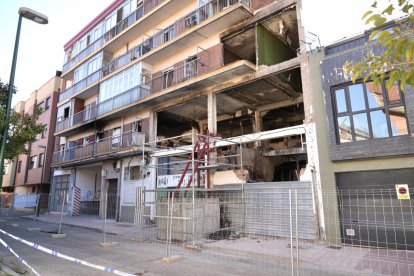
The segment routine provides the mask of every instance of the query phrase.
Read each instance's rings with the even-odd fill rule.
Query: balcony
[[[98,116],[103,115],[112,111],[123,107],[137,101],[142,98],[150,94],[150,86],[146,85],[139,85],[105,101],[101,102],[96,105],[89,105],[85,107],[85,109],[73,115],[66,118],[60,117],[57,119],[56,128],[56,133],[70,128],[74,126],[88,122],[93,120],[97,118]]]
[[[59,102],[61,102],[67,99],[81,91],[90,86],[97,83],[101,78],[102,77],[102,73],[101,69],[99,69],[93,73],[85,78],[76,83],[70,87],[66,89],[59,94]]]
[[[199,58],[191,61],[170,71],[165,75],[160,75],[151,79],[148,75],[144,79],[150,80],[147,83],[139,85],[105,101],[92,105],[85,106],[84,110],[66,118],[60,117],[57,119],[56,128],[57,133],[88,122],[107,114],[136,102],[152,93],[154,93],[194,78],[200,74],[209,71],[210,69],[208,64],[201,63]]]
[[[126,18],[121,21],[115,26],[100,37],[87,47],[64,64],[62,69],[62,73],[64,74],[73,68],[77,64],[92,53],[99,48],[133,24],[158,6],[166,0],[153,0],[151,1],[146,1],[144,5],[139,7],[134,11]]]
[[[146,54],[152,50],[157,48],[173,40],[191,29],[193,30],[199,27],[198,34],[195,32],[188,32],[185,44],[192,45],[204,39],[210,35],[230,26],[253,15],[247,12],[236,12],[238,5],[233,12],[228,9],[237,4],[250,6],[250,0],[213,0],[174,22],[173,24],[151,36],[140,44],[132,48],[124,54],[108,62],[102,69],[103,73],[103,77],[110,74],[115,71]],[[203,25],[206,21],[223,11],[226,13],[211,26]],[[165,58],[165,55],[150,55],[150,52],[145,59],[146,61],[157,62]],[[169,47],[169,55],[177,50]],[[184,44],[180,43],[179,47],[182,48]]]
[[[102,67],[99,79],[109,75],[114,72],[140,58],[152,62],[157,62],[164,58],[166,54],[173,54],[177,49],[170,46],[174,39],[186,40],[185,44],[193,44],[204,39],[212,33],[214,33],[223,28],[228,27],[246,18],[251,14],[245,10],[240,12],[239,8],[242,5],[250,6],[250,0],[214,0],[199,8],[176,21],[170,26],[145,40],[144,42],[132,48],[124,54],[113,59]],[[61,92],[59,98],[59,102],[81,91],[83,89],[72,89],[72,87]],[[221,12],[226,12],[222,16],[218,18],[213,22],[207,22],[207,19],[211,18]],[[159,52],[156,54],[147,53],[156,48],[162,48],[163,53],[161,56]],[[185,38],[179,36],[186,33]],[[183,41],[177,46],[182,47]],[[196,28],[198,28],[197,32],[192,31]],[[233,6],[233,10],[229,9]]]
[[[100,156],[104,156],[109,154],[122,152],[122,151],[130,149],[132,147],[136,147],[143,146],[145,142],[145,133],[135,132],[130,131],[118,136],[108,137],[98,141],[75,147],[70,148],[62,151],[54,152],[52,159],[52,164],[55,165],[75,161],[79,161],[93,157],[95,158]]]

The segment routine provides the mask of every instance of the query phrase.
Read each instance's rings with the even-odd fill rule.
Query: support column
[[[208,103],[207,107],[208,109],[208,129],[210,133],[218,134],[217,133],[217,115],[216,98],[216,94],[212,93],[211,93],[209,94],[208,95]]]
[[[76,172],[77,172],[76,168],[72,168],[71,170],[70,179],[68,190],[68,197],[67,210],[67,214],[72,215],[73,205],[73,196],[74,188],[76,185]]]
[[[262,131],[262,117],[261,111],[255,111],[254,115],[255,117],[255,123],[253,127],[254,131],[254,133],[258,133]],[[261,141],[255,141],[255,146],[256,148],[261,146]]]
[[[149,121],[149,142],[153,143],[156,141],[157,135],[157,113],[153,111],[150,112]],[[154,147],[155,147],[155,144],[150,145]]]

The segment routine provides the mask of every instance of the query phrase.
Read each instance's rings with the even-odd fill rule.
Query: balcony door
[[[121,128],[119,127],[113,129],[111,143],[112,149],[118,149],[120,147],[121,139]]]

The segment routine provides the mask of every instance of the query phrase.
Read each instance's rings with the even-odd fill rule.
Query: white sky
[[[42,25],[23,19],[15,81],[18,92],[13,98],[13,105],[18,101],[27,99],[32,92],[40,87],[54,76],[56,70],[62,70],[64,52],[62,46],[114,0],[0,0],[0,78],[3,83],[9,83],[9,78],[18,18],[18,7],[27,7],[47,15],[49,19],[49,24]],[[305,27],[305,32],[311,32],[318,35],[322,45],[326,45],[347,36],[355,34],[366,28],[360,19],[362,15],[371,4],[372,0],[302,0],[302,22]]]

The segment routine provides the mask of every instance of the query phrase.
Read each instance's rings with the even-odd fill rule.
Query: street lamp
[[[45,167],[46,153],[46,149],[47,147],[43,145],[37,145],[38,148],[42,148],[43,149],[43,153],[42,168],[40,182],[39,191],[39,195],[38,204],[36,212],[36,216],[39,217],[40,212],[41,200],[40,202],[41,198],[43,184],[43,180]]]
[[[14,81],[16,66],[18,51],[20,35],[21,26],[23,17],[30,20],[40,24],[47,24],[48,20],[47,16],[35,11],[25,7],[21,7],[19,10],[19,16],[16,36],[15,40],[14,51],[8,89],[6,110],[4,130],[3,132],[1,148],[0,153],[0,190],[2,186],[4,165],[4,160],[10,120],[12,93],[13,94]]]

